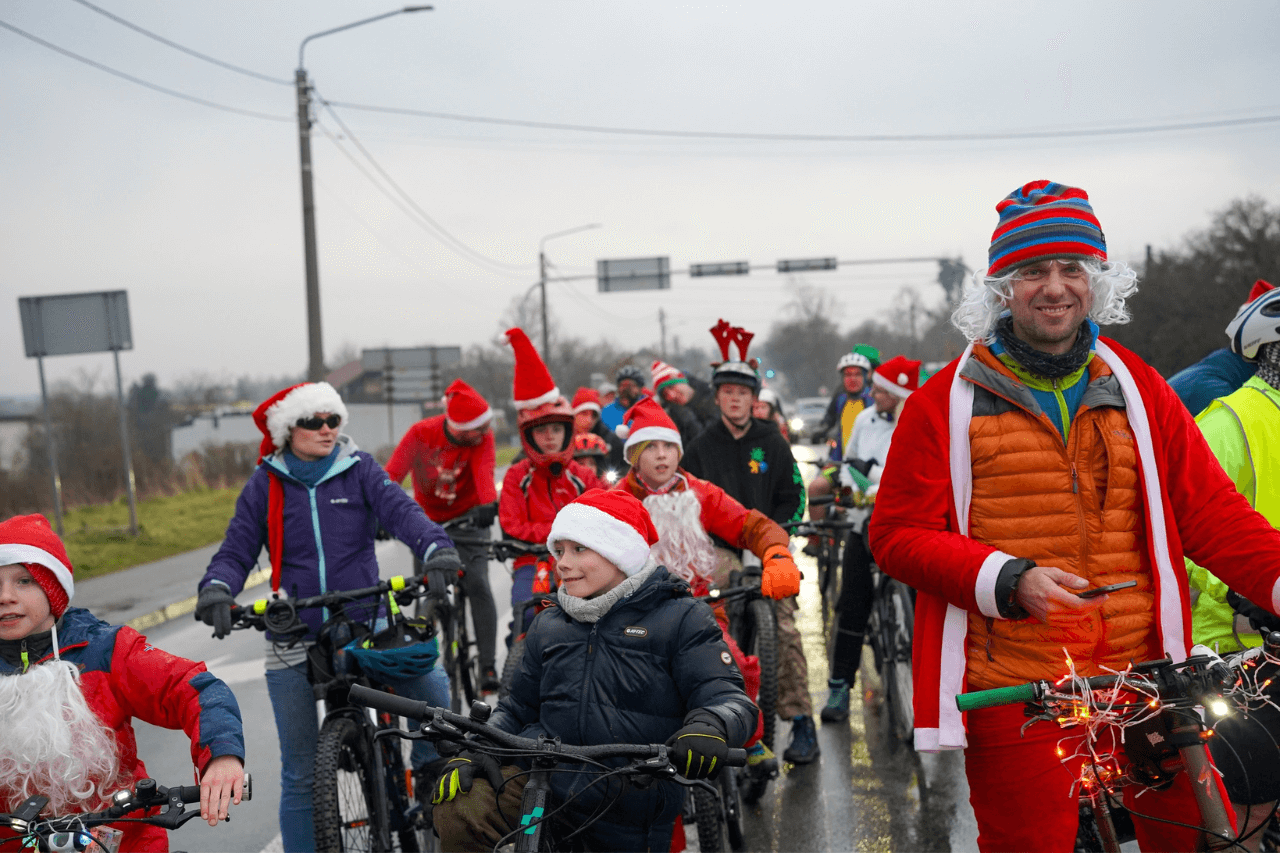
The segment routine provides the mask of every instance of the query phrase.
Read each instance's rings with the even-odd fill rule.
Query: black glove
[[[496,503],[491,503],[477,506],[474,511],[474,516],[476,525],[481,528],[490,528],[498,515],[498,507]]]
[[[453,800],[459,793],[469,793],[477,775],[481,774],[497,792],[505,781],[500,768],[496,760],[490,756],[465,750],[457,756],[449,760],[434,787],[432,792],[431,803],[436,805]]]
[[[1280,617],[1258,606],[1233,590],[1227,590],[1226,601],[1233,609],[1237,613],[1247,618],[1251,626],[1256,630],[1264,629],[1269,632],[1274,632],[1280,630]]]
[[[220,639],[228,635],[231,630],[231,606],[235,601],[229,590],[219,583],[211,583],[199,592],[195,612],[195,618],[214,628],[214,637]]]
[[[845,460],[846,464],[855,469],[865,477],[868,477],[871,469],[875,463],[875,460],[851,459],[853,460]]]
[[[459,574],[462,570],[462,565],[455,548],[451,547],[437,548],[424,563],[423,568],[424,572],[427,576],[427,591],[432,597],[442,598],[446,595],[448,586],[456,582]]]
[[[380,524],[378,524],[375,536],[375,540],[380,541],[385,541],[390,540],[394,537]]]
[[[683,728],[677,731],[665,744],[671,747],[671,762],[679,774],[690,780],[713,778],[724,764],[728,754],[727,732],[723,722],[711,712],[703,709],[695,709],[686,715]]]

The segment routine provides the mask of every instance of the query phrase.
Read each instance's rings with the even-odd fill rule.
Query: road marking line
[[[194,612],[198,596],[194,595],[134,618],[125,623],[136,631],[142,632],[175,618]],[[261,568],[253,571],[247,576],[244,587],[246,589],[259,585],[270,578],[270,568]]]

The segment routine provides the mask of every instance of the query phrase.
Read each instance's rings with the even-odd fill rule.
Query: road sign
[[[750,264],[746,261],[738,261],[736,262],[729,262],[694,264],[690,265],[690,277],[711,276],[742,275],[749,274]]]
[[[612,260],[601,260],[597,262],[597,279],[599,292],[627,291],[670,288],[669,259],[664,257]]]
[[[800,259],[792,260],[778,260],[776,269],[779,273],[836,269],[838,265],[837,258],[833,257],[821,258]]]
[[[35,357],[126,350],[132,349],[132,344],[126,290],[18,298],[26,357]]]

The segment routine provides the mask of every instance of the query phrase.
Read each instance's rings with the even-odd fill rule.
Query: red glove
[[[763,569],[761,583],[761,591],[766,597],[781,599],[797,595],[800,589],[801,574],[790,553],[785,547],[776,545],[768,549],[763,559]]]

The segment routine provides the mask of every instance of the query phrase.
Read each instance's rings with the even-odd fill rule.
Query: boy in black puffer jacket
[[[687,778],[705,778],[719,771],[729,748],[742,746],[755,728],[757,716],[710,608],[690,598],[688,586],[651,560],[650,548],[659,538],[643,505],[627,492],[590,490],[559,511],[546,543],[556,558],[561,585],[553,605],[538,615],[528,632],[524,656],[506,698],[502,699],[490,723],[523,737],[560,737],[566,744],[667,743],[673,763]],[[525,776],[517,766],[499,767],[493,759],[466,752],[448,764],[433,793],[435,826],[446,851],[487,850],[518,825]],[[675,820],[682,807],[685,789],[672,782],[660,782],[645,790],[627,788],[602,818],[583,833],[587,850],[669,850]],[[592,783],[598,776],[573,765],[551,775],[553,795],[562,803],[574,798],[561,816],[575,827],[620,793],[619,781]],[[494,783],[503,789],[495,799]]]

